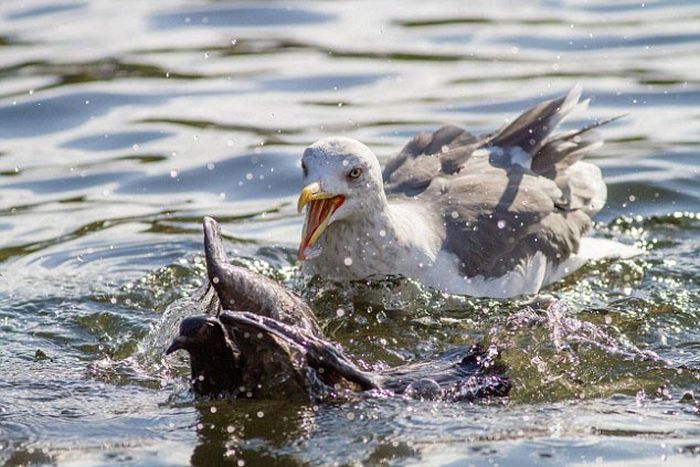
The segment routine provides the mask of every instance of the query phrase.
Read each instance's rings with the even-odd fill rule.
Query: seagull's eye
[[[357,179],[362,173],[362,169],[359,167],[355,167],[348,173],[348,177],[351,179]]]
[[[308,170],[306,165],[303,161],[301,165],[302,168],[304,177],[306,177],[308,174]]]

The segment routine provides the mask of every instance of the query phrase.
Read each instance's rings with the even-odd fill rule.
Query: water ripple
[[[700,245],[698,170],[700,83],[695,63],[700,47],[697,1],[562,2],[549,0],[504,4],[488,1],[390,2],[192,3],[9,0],[0,4],[0,368],[0,463],[183,464],[416,463],[572,463],[597,460],[621,464],[686,460],[698,453],[697,395],[699,385]],[[593,154],[609,185],[609,202],[599,217],[595,234],[640,245],[647,255],[632,260],[592,264],[547,291],[566,301],[570,310],[555,320],[523,312],[523,301],[481,300],[440,294],[412,281],[394,280],[347,285],[303,280],[294,267],[294,246],[302,225],[293,203],[300,186],[299,154],[314,140],[334,133],[362,139],[384,160],[418,132],[457,122],[478,133],[491,132],[532,104],[562,93],[580,82],[591,108],[565,122],[564,130],[625,113],[626,117],[600,129],[607,143]],[[504,343],[516,388],[506,405],[437,404],[391,399],[314,406],[265,401],[193,401],[187,390],[187,361],[161,355],[181,316],[200,310],[190,301],[204,281],[200,223],[203,214],[222,220],[228,249],[237,262],[284,282],[311,301],[328,333],[356,358],[380,368],[489,338]]]

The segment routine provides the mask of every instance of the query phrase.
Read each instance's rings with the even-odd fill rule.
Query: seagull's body
[[[455,126],[446,126],[433,133],[420,133],[381,170],[376,156],[362,143],[348,138],[325,138],[307,149],[302,160],[306,185],[298,206],[309,205],[299,256],[305,272],[333,279],[355,279],[401,275],[448,292],[476,296],[505,297],[533,293],[567,275],[591,259],[631,254],[631,249],[612,241],[583,237],[591,229],[592,217],[604,206],[607,192],[599,167],[579,159],[603,141],[593,127],[553,136],[550,131],[577,105],[581,89],[577,87],[560,99],[541,103],[498,132],[478,138]]]

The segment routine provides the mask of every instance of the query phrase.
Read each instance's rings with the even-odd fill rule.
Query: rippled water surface
[[[700,406],[690,393],[700,393],[700,6],[694,1],[353,2],[5,1],[0,4],[0,463],[199,465],[369,463],[526,464],[697,464],[700,453]],[[648,249],[644,258],[591,265],[550,290],[567,305],[548,310],[524,310],[519,301],[487,301],[445,296],[406,281],[353,286],[305,282],[294,272],[294,246],[302,224],[293,204],[300,185],[299,157],[303,146],[325,135],[344,134],[363,140],[385,159],[418,131],[456,122],[478,133],[495,129],[536,101],[561,94],[580,82],[591,108],[567,121],[566,128],[626,113],[603,131],[608,143],[593,155],[609,182],[610,199],[595,233]],[[391,399],[317,405],[262,401],[197,402],[188,391],[186,358],[161,355],[179,317],[198,311],[188,299],[204,281],[200,223],[203,214],[222,220],[230,254],[250,267],[284,281],[312,300],[327,333],[369,366],[391,365],[479,341],[498,344],[514,385],[510,400],[483,404],[452,404]]]

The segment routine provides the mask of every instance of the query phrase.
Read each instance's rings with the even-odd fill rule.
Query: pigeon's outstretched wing
[[[203,222],[204,230],[204,239],[207,270],[210,282],[216,291],[222,310],[244,310],[263,316],[269,317],[286,324],[297,326],[315,336],[320,335],[321,331],[310,307],[302,298],[275,281],[242,267],[236,266],[230,263],[226,255],[222,239],[220,225],[213,218],[205,217]]]

